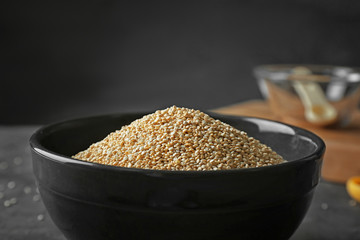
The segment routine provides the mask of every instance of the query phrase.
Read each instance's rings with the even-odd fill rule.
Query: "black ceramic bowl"
[[[42,199],[53,221],[69,240],[81,239],[187,239],[288,239],[300,224],[310,204],[316,185],[318,184],[325,146],[320,138],[306,130],[276,122],[257,118],[211,115],[216,118],[246,132],[271,147],[289,161],[279,165],[248,169],[209,171],[171,171],[136,169],[102,165],[73,159],[69,156],[87,148],[91,144],[102,139],[109,133],[143,116],[145,114],[119,114],[72,120],[47,126],[37,131],[30,140],[33,158],[33,168]]]

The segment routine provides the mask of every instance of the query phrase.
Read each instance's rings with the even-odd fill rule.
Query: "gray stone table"
[[[42,202],[35,185],[28,141],[30,136],[39,126],[0,126],[0,240],[65,240],[65,238],[52,222]],[[291,238],[291,240],[355,240],[360,239],[360,206],[350,199],[346,191],[344,185],[322,181],[317,188],[313,201],[307,214],[299,228]]]

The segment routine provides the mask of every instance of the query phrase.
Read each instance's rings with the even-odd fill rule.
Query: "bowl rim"
[[[42,156],[49,160],[57,163],[86,168],[100,169],[106,171],[111,171],[120,172],[124,171],[129,172],[134,172],[152,175],[186,176],[205,175],[232,174],[242,172],[252,172],[275,169],[283,167],[288,167],[310,161],[320,159],[322,159],[326,149],[326,144],[319,136],[312,132],[303,128],[299,127],[279,121],[264,118],[241,115],[229,115],[221,114],[211,111],[202,111],[205,113],[210,115],[210,117],[223,117],[240,119],[244,121],[259,120],[269,122],[286,126],[294,130],[295,134],[299,134],[304,136],[311,140],[316,145],[316,149],[310,154],[298,159],[274,165],[251,168],[225,169],[226,170],[205,170],[201,171],[193,170],[167,170],[149,169],[114,166],[86,161],[72,158],[68,156],[58,153],[46,148],[40,143],[39,138],[52,129],[56,129],[58,126],[72,122],[113,117],[128,115],[140,115],[144,116],[153,112],[123,112],[106,114],[75,118],[56,122],[42,126],[32,134],[29,140],[30,148],[32,152]]]
[[[349,73],[345,76],[341,77],[342,80],[346,80],[348,82],[356,82],[356,83],[360,82],[360,78],[359,77],[355,79],[349,79],[350,74],[355,74],[360,75],[360,67],[354,66],[333,65],[329,64],[316,64],[306,63],[302,64],[290,63],[285,64],[281,63],[278,64],[264,64],[258,65],[253,68],[253,74],[258,78],[266,78],[270,76],[268,75],[275,74],[280,74],[278,73],[289,74],[281,71],[283,71],[288,70],[292,68],[300,66],[304,67],[308,67],[311,69],[323,70],[324,69],[337,69],[335,68],[344,69],[349,69],[353,71]]]
[[[279,63],[275,64],[261,64],[254,67],[254,69],[260,69],[267,70],[272,67],[287,68],[301,66],[307,67],[322,68],[339,68],[350,69],[360,72],[360,67],[358,66],[349,66],[341,65],[323,64],[304,63]]]

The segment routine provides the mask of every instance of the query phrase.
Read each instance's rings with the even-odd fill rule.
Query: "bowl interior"
[[[65,157],[70,157],[80,151],[84,150],[94,143],[103,139],[110,133],[122,127],[143,116],[148,113],[130,113],[126,114],[118,114],[78,119],[51,125],[39,130],[32,139],[32,147],[54,154]],[[319,151],[323,145],[322,140],[315,135],[305,130],[295,127],[276,122],[263,119],[247,117],[227,116],[209,113],[213,117],[231,125],[232,126],[247,133],[261,142],[269,146],[288,161],[298,160],[316,154],[321,154]]]

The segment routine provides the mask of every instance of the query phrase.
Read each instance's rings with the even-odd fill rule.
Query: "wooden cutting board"
[[[280,119],[273,115],[266,101],[259,100],[256,100],[247,102],[236,104],[212,110],[215,112],[223,114],[237,115],[257,117],[280,121],[297,126],[301,127],[313,132],[322,138],[325,142],[327,148],[325,153],[322,171],[322,177],[326,180],[341,183],[345,183],[348,178],[359,175],[360,177],[360,111],[356,112],[352,121],[348,127],[340,129],[330,129],[317,127],[294,122],[284,119]]]

